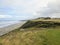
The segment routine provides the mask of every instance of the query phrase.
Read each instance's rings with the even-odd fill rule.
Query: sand
[[[28,21],[22,21],[24,22],[15,23],[17,24],[10,25],[6,27],[0,28],[0,36],[1,36],[7,33],[20,27]]]

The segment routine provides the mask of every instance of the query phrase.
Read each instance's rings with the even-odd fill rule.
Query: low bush
[[[27,28],[34,27],[43,28],[47,28],[60,26],[60,23],[58,22],[46,21],[36,21],[38,22],[30,21],[26,21],[28,22],[21,27],[23,28]]]

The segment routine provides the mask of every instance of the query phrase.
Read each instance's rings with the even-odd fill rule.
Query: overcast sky
[[[0,20],[18,20],[29,19],[39,17],[48,17],[46,16],[53,17],[60,17],[60,1],[58,0],[0,0]]]

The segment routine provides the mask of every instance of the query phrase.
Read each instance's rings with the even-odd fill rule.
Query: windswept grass
[[[56,22],[46,22],[45,21],[43,22],[43,21],[41,22],[41,21],[33,21],[33,22],[29,22],[25,24],[25,26],[24,25],[21,27],[22,29],[16,29],[16,30],[14,30],[14,31],[10,32],[8,34],[6,34],[0,37],[0,45],[60,45],[60,23],[58,23],[55,25]],[[53,26],[52,26],[52,28],[51,27],[48,27],[49,26],[53,25],[58,26],[53,28]],[[40,28],[40,26],[43,26]],[[44,27],[44,26],[47,26],[47,27]],[[47,26],[47,25],[49,25]],[[47,28],[48,27],[48,28]]]
[[[21,31],[19,30],[13,31],[1,37],[0,38],[0,45],[60,45],[60,29],[43,29],[35,28],[37,29],[33,28],[29,28],[31,29],[24,29],[27,31]]]

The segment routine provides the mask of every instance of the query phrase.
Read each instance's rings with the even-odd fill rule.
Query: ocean
[[[21,22],[22,21],[0,21],[0,28],[1,28],[14,24]]]

